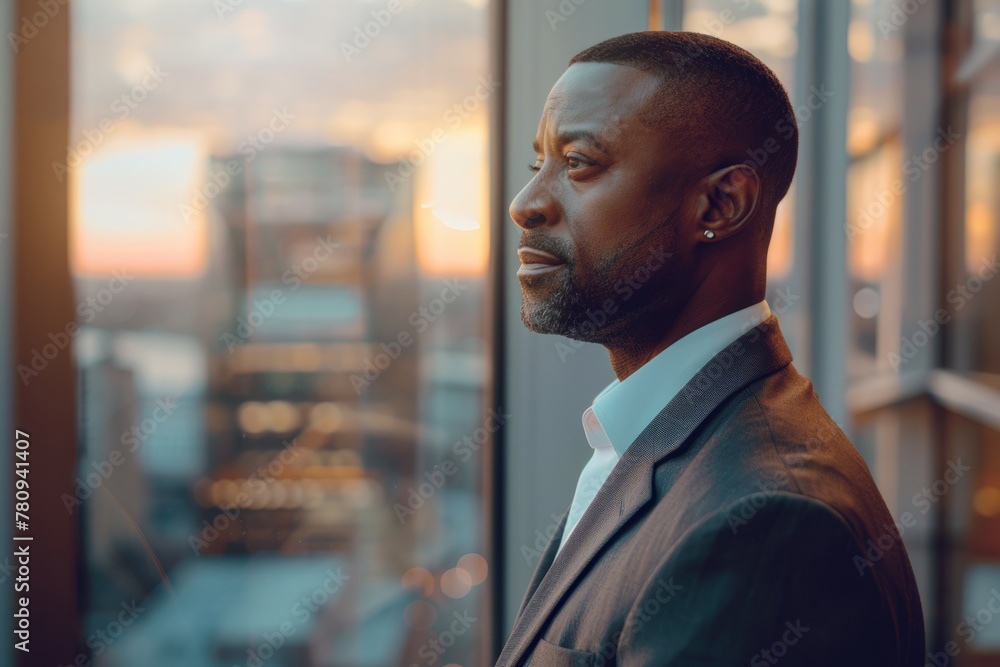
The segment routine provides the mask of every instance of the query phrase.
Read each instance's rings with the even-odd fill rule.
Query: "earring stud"
[[[709,239],[713,239],[715,237],[715,233],[713,231],[709,230],[705,230],[704,232],[704,236]]]

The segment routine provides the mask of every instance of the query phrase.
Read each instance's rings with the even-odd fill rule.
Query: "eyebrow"
[[[564,145],[579,140],[589,141],[593,146],[604,153],[608,153],[607,148],[598,136],[590,130],[578,129],[574,130],[566,130],[561,132],[557,135],[557,139],[561,145]],[[537,153],[542,153],[541,148],[537,138],[532,143],[533,150]]]

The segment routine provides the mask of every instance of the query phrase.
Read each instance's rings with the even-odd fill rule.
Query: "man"
[[[567,666],[820,665],[891,667],[923,664],[924,638],[920,603],[908,555],[864,461],[819,403],[809,380],[799,374],[764,296],[767,249],[777,205],[789,188],[797,156],[797,126],[787,95],[772,72],[751,54],[722,40],[694,33],[644,32],[611,39],[579,53],[549,94],[535,140],[534,177],[509,206],[512,219],[524,230],[519,248],[523,323],[534,332],[559,334],[605,345],[618,380],[601,392],[584,415],[584,430],[594,456],[582,471],[574,499],[542,556],[497,665]]]

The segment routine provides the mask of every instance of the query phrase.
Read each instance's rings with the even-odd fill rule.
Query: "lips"
[[[520,275],[537,274],[552,271],[560,268],[567,263],[563,260],[547,252],[528,247],[523,247],[518,250],[518,255],[522,265],[516,274]]]

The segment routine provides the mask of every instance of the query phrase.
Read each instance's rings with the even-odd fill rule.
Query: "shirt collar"
[[[589,443],[596,449],[612,445],[619,458],[654,418],[702,367],[750,328],[757,325],[770,315],[768,304],[763,301],[720,318],[688,334],[665,349],[623,381],[614,380],[595,397],[593,404],[584,413],[584,430]]]

